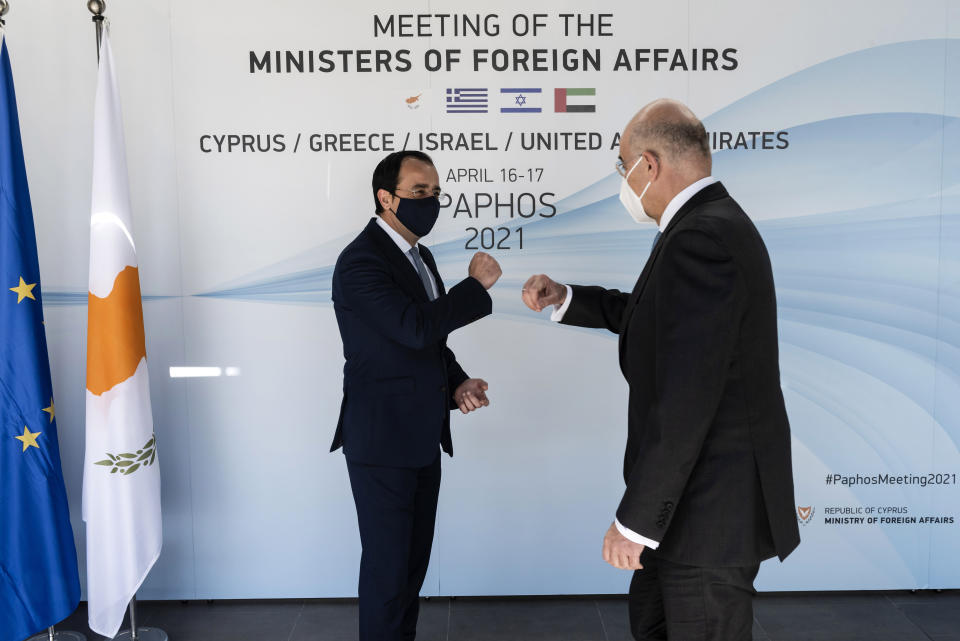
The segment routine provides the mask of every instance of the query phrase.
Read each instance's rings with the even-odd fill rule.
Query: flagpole
[[[47,631],[30,637],[27,641],[87,641],[86,636],[81,633],[73,631],[57,631],[54,626],[50,626]]]
[[[27,641],[87,641],[86,636],[81,633],[73,631],[57,631],[54,626],[50,626],[47,631],[30,637]]]
[[[130,630],[126,630],[121,632],[115,637],[114,641],[168,641],[168,634],[160,628],[144,627],[137,626],[136,595],[134,595],[129,605]]]
[[[106,9],[106,4],[105,0],[88,0],[87,5],[88,10],[93,14],[92,20],[95,25],[96,34],[97,56],[99,62],[100,48],[102,38],[104,18],[104,14]]]
[[[136,617],[136,595],[134,594],[129,605],[130,633],[132,641],[138,641],[139,639]]]
[[[168,641],[168,636],[166,632],[158,628],[141,627],[137,626],[136,595],[134,593],[129,604],[129,610],[130,630],[121,631],[113,641]],[[88,0],[87,5],[88,10],[93,14],[92,20],[95,25],[98,64],[100,61],[100,55],[104,26],[106,6],[106,0]],[[51,637],[50,641],[54,641]]]

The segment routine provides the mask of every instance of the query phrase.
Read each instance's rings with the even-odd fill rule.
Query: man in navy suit
[[[428,155],[417,151],[399,151],[386,156],[373,173],[372,187],[377,216],[340,255],[333,275],[332,298],[344,349],[344,394],[339,421],[331,452],[343,446],[357,511],[362,548],[359,584],[360,641],[414,640],[419,607],[419,592],[425,577],[432,545],[441,474],[440,449],[453,456],[449,412],[457,407],[465,414],[488,405],[486,381],[469,378],[446,343],[448,334],[493,312],[488,290],[501,276],[499,264],[490,256],[478,251],[469,264],[469,276],[446,291],[431,253],[418,242],[432,230],[439,213],[439,175]]]

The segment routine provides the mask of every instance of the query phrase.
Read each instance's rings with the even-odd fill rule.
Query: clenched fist
[[[481,407],[489,406],[490,403],[486,395],[489,386],[483,379],[469,379],[461,384],[454,392],[454,398],[460,410],[464,415]]]
[[[470,263],[468,272],[470,277],[474,278],[480,282],[487,291],[495,284],[502,274],[502,271],[498,262],[491,256],[483,252],[477,252],[473,257]]]
[[[531,310],[538,312],[552,305],[562,305],[566,298],[566,287],[554,281],[545,275],[536,275],[529,278],[522,290],[522,298],[524,302]]]

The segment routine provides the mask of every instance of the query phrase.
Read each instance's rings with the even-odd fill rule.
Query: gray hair
[[[657,120],[641,118],[634,124],[631,134],[631,150],[638,154],[645,150],[661,154],[671,161],[680,162],[687,160],[701,162],[710,159],[711,153],[707,133],[702,123],[695,118],[688,120]]]

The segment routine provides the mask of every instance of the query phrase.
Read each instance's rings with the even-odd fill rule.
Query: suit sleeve
[[[468,380],[469,377],[462,368],[457,361],[454,353],[446,346],[443,353],[444,359],[446,364],[448,380],[447,387],[451,398],[450,405],[452,411],[459,407],[453,397],[455,391],[464,381]]]
[[[660,257],[655,298],[656,348],[656,400],[638,457],[628,477],[626,490],[617,512],[617,518],[626,528],[661,542],[694,468],[720,402],[738,338],[744,286],[733,258],[713,238],[698,230],[685,230],[674,235]],[[633,384],[647,384],[640,381],[629,381]]]
[[[614,333],[619,334],[628,301],[630,295],[616,290],[608,290],[601,287],[572,285],[572,301],[559,323],[588,328],[605,328]]]
[[[448,334],[491,313],[492,300],[479,281],[470,276],[430,303],[416,300],[403,291],[394,280],[384,264],[363,255],[344,254],[338,262],[335,275],[342,304],[351,309],[369,325],[395,342],[414,349],[421,349],[445,339]]]

